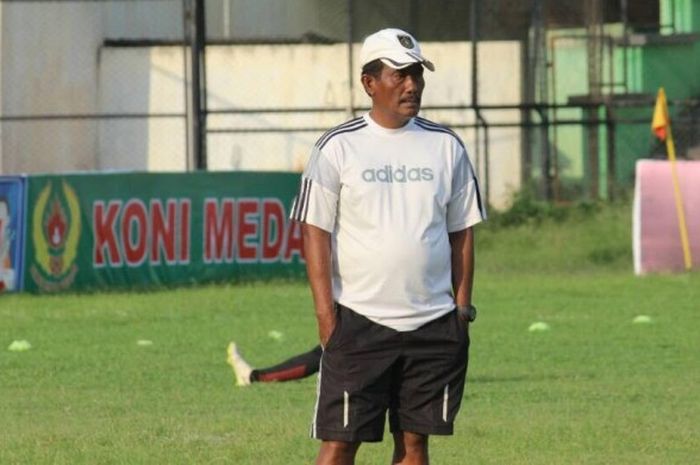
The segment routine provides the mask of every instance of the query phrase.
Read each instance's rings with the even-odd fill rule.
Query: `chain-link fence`
[[[80,170],[180,170],[187,169],[185,60],[184,2],[161,0],[137,1],[0,1],[1,44],[0,139],[0,173],[75,171]]]
[[[632,182],[635,160],[659,152],[649,128],[656,89],[664,85],[671,100],[679,156],[692,157],[697,153],[700,56],[696,34],[700,27],[686,18],[700,17],[696,0],[586,0],[431,0],[236,0],[48,1],[0,1],[2,68],[0,102],[0,173],[78,170],[186,170],[204,167],[211,170],[302,170],[315,139],[325,130],[367,110],[370,103],[360,84],[359,49],[364,36],[384,27],[399,27],[414,33],[438,71],[427,74],[422,115],[453,127],[466,142],[491,204],[505,206],[512,192],[528,187],[546,198],[560,200],[609,196]],[[207,32],[198,48],[197,33]],[[197,15],[204,13],[198,30]]]

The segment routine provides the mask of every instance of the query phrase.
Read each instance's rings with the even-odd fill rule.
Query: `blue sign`
[[[23,243],[24,239],[25,217],[25,193],[26,183],[24,177],[15,176],[9,177],[0,175],[0,292],[17,291],[23,288],[22,282],[24,259],[23,255],[24,249]]]

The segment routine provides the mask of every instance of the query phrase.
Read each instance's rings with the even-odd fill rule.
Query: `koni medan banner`
[[[25,290],[45,292],[116,287],[127,288],[200,282],[297,276],[303,274],[302,236],[299,225],[287,219],[298,185],[300,175],[292,173],[219,172],[215,173],[121,173],[32,176],[27,179],[26,246],[23,286]]]

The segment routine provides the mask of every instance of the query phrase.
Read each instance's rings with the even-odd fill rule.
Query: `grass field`
[[[486,464],[581,464],[688,465],[700,463],[700,279],[698,275],[634,277],[631,268],[629,209],[623,205],[605,209],[578,209],[509,227],[492,224],[478,230],[478,268],[474,298],[481,312],[471,331],[472,344],[468,388],[453,438],[431,438],[432,463],[439,465]],[[318,446],[307,434],[315,395],[315,378],[291,383],[236,388],[225,360],[225,347],[230,339],[238,341],[245,355],[257,366],[274,362],[315,345],[315,324],[308,291],[303,281],[211,286],[143,293],[43,296],[12,295],[0,297],[0,464],[311,464]],[[389,464],[390,443],[363,445],[357,458],[360,464]],[[28,339],[34,347],[25,353],[4,350],[15,339]],[[547,321],[552,330],[538,333],[527,332],[534,321]],[[642,314],[652,316],[652,324],[632,324],[633,317]],[[271,329],[283,332],[281,341],[268,337]],[[138,340],[152,340],[151,346],[137,345]]]

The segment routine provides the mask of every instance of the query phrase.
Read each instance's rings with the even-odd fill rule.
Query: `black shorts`
[[[466,325],[453,311],[413,331],[402,332],[377,324],[345,307],[338,306],[336,316],[337,322],[322,356],[318,380],[317,399],[311,430],[311,437],[324,440],[355,442],[374,442],[382,440],[387,409],[392,432],[403,431],[424,434],[450,435],[453,431],[453,423],[460,406],[464,389],[468,358],[469,338]]]

